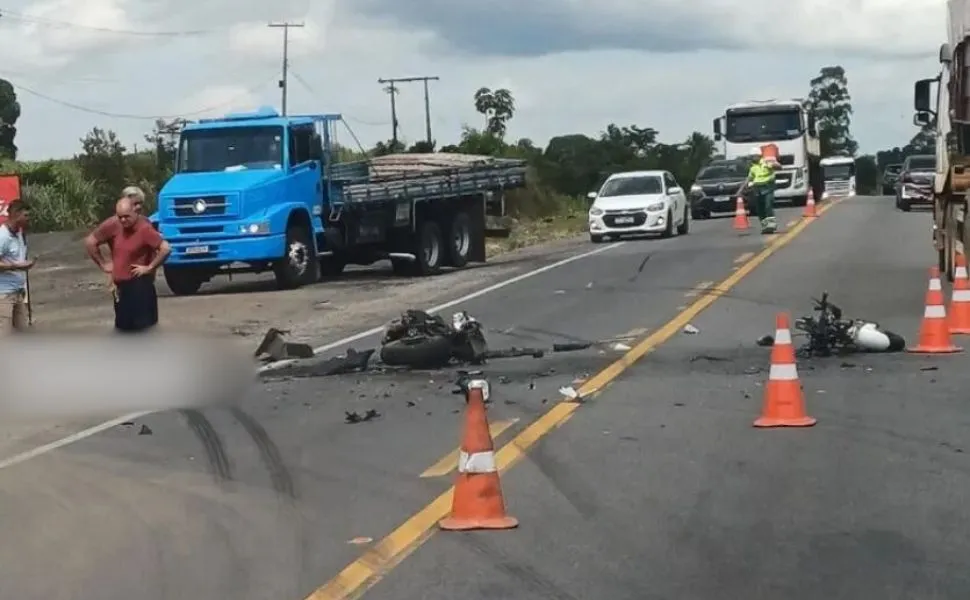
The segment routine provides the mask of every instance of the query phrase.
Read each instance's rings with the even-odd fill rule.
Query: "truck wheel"
[[[321,279],[325,278],[334,277],[341,275],[345,268],[347,263],[340,257],[334,255],[320,256],[319,263],[319,275]]]
[[[428,220],[421,224],[415,244],[415,253],[417,260],[412,264],[415,274],[424,276],[436,274],[440,271],[442,263],[443,241],[441,230],[434,221]]]
[[[468,263],[472,244],[471,235],[471,220],[467,213],[463,212],[458,212],[448,225],[447,247],[448,265],[458,268],[465,267]]]
[[[186,296],[196,294],[205,280],[194,270],[189,268],[169,267],[163,267],[163,272],[167,286],[175,296]]]
[[[298,225],[293,225],[287,230],[284,256],[274,264],[274,273],[278,286],[282,289],[294,289],[315,282],[317,278],[317,266],[312,243],[309,233],[305,227]]]

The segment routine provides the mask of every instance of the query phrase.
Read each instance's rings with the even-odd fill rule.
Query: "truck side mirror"
[[[922,128],[926,128],[935,126],[935,118],[931,113],[927,112],[917,112],[913,118],[913,124],[918,127]]]
[[[925,79],[917,81],[914,85],[914,110],[917,112],[933,113],[930,98],[931,85],[936,79]]]
[[[721,119],[716,117],[713,121],[713,125],[714,141],[720,141],[723,136],[721,128]]]

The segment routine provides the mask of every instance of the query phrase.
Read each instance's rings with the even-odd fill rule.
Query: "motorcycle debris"
[[[693,335],[699,333],[699,329],[694,326],[691,324],[686,324],[683,329],[683,333],[690,335]]]
[[[559,393],[566,397],[571,401],[576,402],[582,402],[583,399],[578,391],[574,387],[570,386],[564,386],[559,389]]]
[[[697,355],[691,357],[690,360],[691,363],[700,361],[719,362],[726,362],[730,360],[727,358],[709,355]]]
[[[382,415],[377,411],[373,409],[368,409],[363,416],[354,411],[345,411],[345,423],[350,424],[356,424],[370,421],[378,418]]]
[[[757,339],[756,344],[761,347],[770,347],[774,345],[774,337],[770,335],[765,335]]]

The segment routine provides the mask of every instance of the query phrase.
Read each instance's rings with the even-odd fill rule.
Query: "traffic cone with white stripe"
[[[951,341],[939,268],[934,266],[930,271],[930,278],[925,303],[924,315],[920,329],[918,345],[907,349],[907,352],[925,354],[941,354],[963,352],[962,348],[955,346]]]
[[[506,510],[494,453],[494,446],[486,416],[485,394],[489,384],[483,380],[474,380],[468,383],[467,402],[464,429],[460,448],[457,479],[454,488],[451,516],[439,521],[439,528],[446,530],[507,529],[518,527],[518,520],[506,514]]]
[[[963,253],[957,253],[953,288],[948,316],[949,332],[953,334],[962,335],[970,334],[970,274],[968,274],[967,259]]]
[[[749,221],[747,211],[743,197],[739,195],[736,201],[736,209],[734,217],[733,226],[735,230],[749,230]]]
[[[808,427],[816,424],[817,420],[806,413],[803,390],[797,372],[795,353],[790,331],[789,316],[783,312],[776,316],[776,330],[772,349],[769,379],[765,387],[764,402],[761,416],[754,423],[754,427]]]
[[[814,218],[818,216],[817,208],[814,193],[811,187],[808,190],[806,203],[803,212],[803,217],[808,218]]]

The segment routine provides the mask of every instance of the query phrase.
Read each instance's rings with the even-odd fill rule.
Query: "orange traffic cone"
[[[806,218],[814,218],[818,216],[816,204],[812,188],[809,188],[808,191],[806,204],[802,216]]]
[[[487,422],[484,393],[489,384],[483,380],[475,380],[468,383],[467,404],[464,429],[460,449],[457,479],[455,483],[451,515],[439,522],[439,528],[446,530],[509,529],[518,527],[518,520],[507,515],[494,453],[494,447]]]
[[[939,268],[934,266],[930,271],[930,278],[925,303],[924,315],[920,329],[918,345],[907,349],[908,353],[937,354],[962,352],[963,349],[952,344],[950,337]]]
[[[745,230],[749,229],[749,223],[748,216],[743,197],[738,196],[736,203],[736,209],[732,227],[736,230]]]
[[[781,313],[776,316],[776,330],[771,356],[769,379],[765,387],[764,402],[761,417],[754,422],[754,427],[806,427],[815,425],[818,421],[806,414],[804,397],[797,371],[794,348],[792,342],[788,314]]]
[[[970,275],[967,268],[967,259],[963,253],[957,253],[954,283],[948,315],[949,333],[954,334],[970,334]]]

